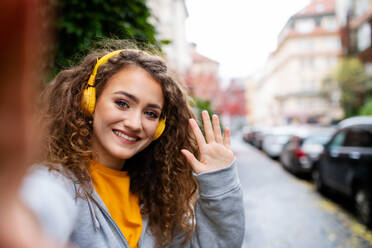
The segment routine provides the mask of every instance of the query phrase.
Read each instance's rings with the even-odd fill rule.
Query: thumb
[[[193,169],[195,173],[201,173],[202,171],[202,164],[195,158],[194,154],[193,154],[189,151],[185,149],[182,149],[181,152],[185,157],[186,159],[189,163]]]

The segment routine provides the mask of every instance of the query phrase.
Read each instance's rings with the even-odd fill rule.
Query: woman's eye
[[[115,102],[120,108],[129,108],[128,102],[127,104],[125,101],[119,100]]]
[[[151,118],[153,119],[157,119],[159,115],[155,112],[151,111],[145,111],[145,115],[146,115]]]

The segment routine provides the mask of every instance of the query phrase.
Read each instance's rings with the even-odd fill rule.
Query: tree
[[[349,117],[353,116],[358,115],[361,108],[367,99],[367,98],[371,91],[368,85],[368,77],[365,71],[364,66],[358,58],[343,58],[336,70],[334,77],[339,84],[342,92],[341,99],[341,104],[343,108],[345,113],[345,117]]]
[[[207,110],[211,120],[212,122],[212,115],[215,114],[211,106],[211,102],[208,100],[203,100],[195,96],[191,96],[190,103],[194,113],[196,116],[198,120],[202,120],[202,112],[203,110]],[[203,133],[204,133],[204,124],[202,123],[198,123]],[[221,130],[224,131],[224,127],[222,122],[220,122]]]
[[[362,107],[360,110],[359,114],[362,115],[372,115],[372,97],[370,97]]]
[[[75,63],[79,60],[79,56],[87,52],[97,40],[106,38],[129,39],[153,44],[157,44],[155,37],[156,31],[153,25],[148,21],[151,14],[146,4],[146,0],[92,0],[88,1],[70,0],[57,0],[55,8],[57,12],[56,21],[56,55],[54,63],[55,71],[57,72],[64,67]]]

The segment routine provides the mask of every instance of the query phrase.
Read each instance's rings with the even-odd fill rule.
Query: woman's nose
[[[128,128],[129,128],[134,131],[137,130],[141,129],[142,124],[141,115],[140,111],[131,111],[129,115],[127,115],[125,121],[124,120],[124,125]]]

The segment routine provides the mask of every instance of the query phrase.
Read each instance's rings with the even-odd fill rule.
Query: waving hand
[[[219,119],[216,114],[212,116],[213,126],[210,120],[209,115],[207,111],[202,111],[202,118],[204,125],[205,139],[202,133],[195,120],[190,118],[189,123],[194,134],[199,147],[200,155],[200,161],[196,159],[194,155],[189,151],[185,149],[181,151],[193,168],[194,171],[199,174],[201,173],[213,171],[225,168],[234,160],[234,155],[231,149],[230,144],[230,133],[228,128],[226,128],[223,136],[222,136]]]

